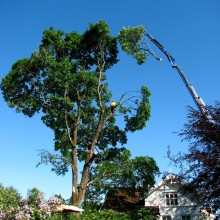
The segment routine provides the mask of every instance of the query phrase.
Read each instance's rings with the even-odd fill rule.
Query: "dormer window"
[[[166,196],[166,205],[170,206],[174,205],[178,205],[178,200],[177,193],[167,193]]]

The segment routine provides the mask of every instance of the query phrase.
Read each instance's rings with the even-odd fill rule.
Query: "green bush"
[[[18,204],[21,199],[21,195],[20,194],[16,189],[11,186],[12,187],[4,187],[1,183],[0,185],[0,219],[3,219],[4,217],[8,218],[7,216],[8,214],[8,216],[13,215]],[[7,212],[7,215],[6,214]]]
[[[132,219],[135,220],[156,220],[156,218],[153,214],[151,210],[144,208],[142,208],[138,210],[133,214]]]
[[[86,209],[82,214],[77,216],[75,215],[65,214],[60,213],[56,213],[48,220],[156,220],[156,218],[152,213],[152,211],[148,209],[143,208],[138,210],[137,210],[134,212],[128,213],[116,212],[118,211],[104,209],[101,211],[99,211],[95,209]]]
[[[0,205],[3,206],[10,207],[8,206],[16,207],[21,198],[21,196],[17,190],[11,186],[12,187],[4,187],[1,183],[0,186]]]
[[[129,220],[130,218],[128,214],[124,213],[120,213],[113,210],[105,210],[105,209],[99,212],[98,210],[85,210],[81,216],[80,219],[85,220],[120,220]]]

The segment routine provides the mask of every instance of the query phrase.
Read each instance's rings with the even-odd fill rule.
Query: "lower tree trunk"
[[[72,197],[73,205],[74,205],[80,208],[81,207],[85,197],[87,185],[89,180],[89,172],[90,168],[93,158],[89,152],[88,151],[87,158],[85,164],[83,168],[81,180],[80,184],[75,191],[73,189],[72,193]],[[78,184],[73,180],[75,184],[74,185]]]
[[[72,199],[73,205],[74,205],[80,208],[81,207],[84,200],[87,186],[89,175],[89,167],[86,167],[85,169],[85,165],[82,173],[82,174],[80,186],[74,191],[72,191]]]
[[[76,148],[73,149],[73,161],[72,168],[73,166],[72,172],[73,178],[72,183],[73,187],[72,192],[72,204],[80,208],[84,200],[86,191],[87,185],[89,181],[89,175],[91,164],[93,163],[95,156],[94,152],[95,144],[96,144],[101,131],[103,126],[104,126],[105,122],[103,119],[104,112],[104,108],[100,116],[100,120],[96,130],[95,135],[90,147],[87,151],[86,159],[84,164],[80,185],[78,188],[78,177],[77,173],[78,169],[77,164],[77,155]]]

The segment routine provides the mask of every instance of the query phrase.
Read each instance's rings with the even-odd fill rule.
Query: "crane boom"
[[[188,90],[196,105],[201,112],[201,113],[207,117],[210,117],[205,105],[205,104],[202,99],[197,93],[191,84],[190,84],[185,75],[179,66],[175,63],[175,59],[170,55],[158,41],[149,34],[147,32],[146,36],[164,53],[171,64],[173,68],[175,68],[179,74],[181,78]]]

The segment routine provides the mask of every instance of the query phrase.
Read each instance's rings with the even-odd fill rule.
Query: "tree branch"
[[[68,122],[67,113],[66,107],[67,108],[66,104],[67,100],[66,102],[67,88],[64,93],[64,97],[65,107],[65,122],[67,130],[69,140],[70,140],[72,146],[74,144],[70,134],[70,130]]]

